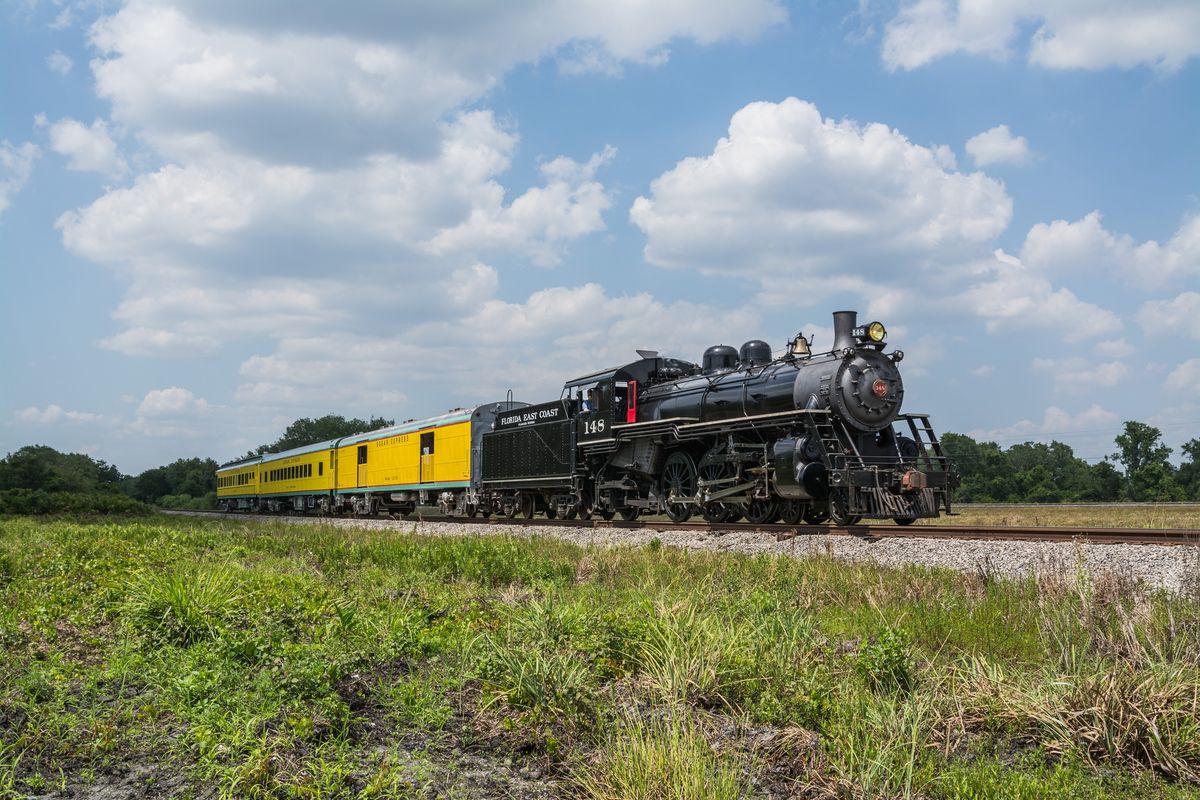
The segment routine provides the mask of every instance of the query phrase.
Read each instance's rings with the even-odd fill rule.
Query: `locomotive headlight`
[[[870,341],[877,342],[882,342],[886,336],[886,330],[882,322],[874,321],[867,326],[867,337]]]

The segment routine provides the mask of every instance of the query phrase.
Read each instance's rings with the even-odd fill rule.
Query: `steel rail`
[[[903,526],[891,524],[863,524],[840,526],[831,524],[799,525],[736,523],[673,523],[669,521],[605,519],[576,520],[512,517],[470,517],[412,514],[405,516],[370,516],[268,515],[215,511],[165,511],[174,514],[191,515],[195,514],[253,518],[340,519],[492,525],[508,525],[522,527],[617,529],[709,533],[715,535],[739,532],[773,534],[778,542],[800,536],[827,535],[851,536],[868,541],[887,539],[911,539],[1076,542],[1088,544],[1178,545],[1200,546],[1200,529],[1175,529],[1021,526],[1001,526],[918,524]]]

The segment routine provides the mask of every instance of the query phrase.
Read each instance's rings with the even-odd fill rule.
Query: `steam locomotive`
[[[223,465],[217,472],[219,507],[232,511],[409,514],[420,505],[436,505],[446,514],[606,518],[661,514],[681,523],[696,514],[711,522],[855,523],[864,518],[890,518],[903,525],[947,511],[957,477],[925,414],[901,413],[904,389],[898,367],[903,351],[885,352],[886,328],[877,321],[858,327],[854,310],[834,312],[834,338],[829,351],[812,352],[812,340],[798,334],[777,357],[766,342],[753,339],[737,350],[724,344],[708,348],[699,364],[638,350],[639,360],[567,381],[558,400],[532,405],[511,400],[452,410],[441,416]]]
[[[886,328],[878,321],[858,327],[855,311],[834,312],[834,338],[829,351],[813,353],[810,340],[798,334],[778,358],[765,341],[748,341],[738,350],[721,344],[707,349],[700,365],[639,350],[639,361],[567,381],[559,400],[497,414],[492,431],[483,433],[479,501],[481,509],[511,515],[586,518],[594,514],[631,520],[644,513],[661,513],[678,522],[698,514],[711,523],[729,521],[854,524],[864,518],[890,518],[903,525],[950,510],[950,495],[958,479],[925,414],[901,413],[904,387],[898,367],[904,352],[885,353]]]

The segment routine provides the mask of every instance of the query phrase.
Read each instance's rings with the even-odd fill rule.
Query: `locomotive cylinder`
[[[821,459],[820,449],[810,442],[807,437],[789,437],[776,441],[773,445],[774,489],[780,496],[790,499],[825,499],[828,495],[828,471]]]

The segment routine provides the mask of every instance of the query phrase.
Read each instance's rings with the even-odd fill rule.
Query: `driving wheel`
[[[664,465],[660,493],[664,499],[663,508],[664,512],[672,522],[679,523],[685,522],[692,516],[692,504],[668,501],[670,497],[683,498],[691,498],[695,496],[697,475],[695,464],[691,456],[683,451],[676,451],[669,456]]]
[[[754,499],[747,504],[744,510],[744,514],[747,521],[753,524],[769,524],[779,520],[779,503],[771,499]]]
[[[710,523],[723,523],[731,521],[740,515],[736,512],[735,507],[730,504],[722,502],[709,502],[704,505],[701,512],[704,520]],[[699,479],[706,481],[714,481],[729,477],[732,473],[732,467],[727,462],[717,462],[704,465],[699,470]]]

